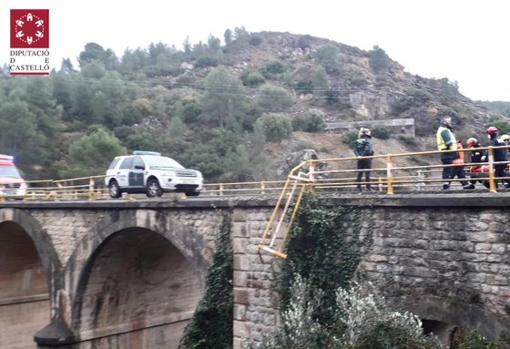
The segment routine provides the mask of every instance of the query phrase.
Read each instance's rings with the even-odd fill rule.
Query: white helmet
[[[500,137],[501,141],[506,142],[510,141],[510,135],[506,134],[505,134]]]
[[[367,136],[367,137],[371,137],[371,133],[369,129],[367,128],[362,128],[364,127],[360,128],[358,135],[358,137]]]

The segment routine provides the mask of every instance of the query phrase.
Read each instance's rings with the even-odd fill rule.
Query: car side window
[[[145,170],[145,165],[141,157],[137,156],[135,158],[134,156],[133,168],[136,169],[140,169]]]
[[[115,168],[117,165],[120,159],[119,158],[115,158],[110,165],[108,169],[110,170]]]
[[[120,167],[120,169],[131,169],[133,165],[133,157],[128,157],[127,159],[126,157]]]

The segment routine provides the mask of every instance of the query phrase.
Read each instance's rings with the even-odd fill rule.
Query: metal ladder
[[[302,167],[307,162],[303,162],[291,171],[280,194],[274,209],[267,224],[262,237],[258,246],[258,253],[266,252],[275,257],[286,259],[287,255],[284,251],[292,225],[296,217],[305,191],[309,184],[314,181],[313,172],[313,162],[310,166],[308,173],[300,171],[297,175],[293,174]],[[281,243],[278,244],[277,238],[281,238]],[[291,207],[292,202],[295,202],[294,207]]]

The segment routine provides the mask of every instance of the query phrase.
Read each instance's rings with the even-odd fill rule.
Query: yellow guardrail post
[[[392,157],[393,156],[389,155],[386,157],[387,177],[387,194],[392,195],[394,194],[393,186],[392,167]]]
[[[379,192],[382,192],[383,190],[383,185],[382,178],[380,177],[378,177],[378,188]]]
[[[94,178],[91,177],[89,180],[89,186],[88,199],[89,201],[93,201],[96,200],[96,195],[94,189],[95,185],[95,181]]]
[[[494,151],[491,145],[488,148],[489,172],[489,190],[492,194],[497,192],[496,187],[496,182],[494,172]]]
[[[314,177],[315,165],[313,161],[309,161],[309,174],[308,172],[309,179],[311,182],[315,181]]]
[[[220,183],[219,186],[219,196],[223,196],[223,192],[224,188],[223,183]]]
[[[421,191],[422,189],[422,185],[423,185],[422,181],[423,177],[423,172],[420,170],[418,170],[417,173],[418,180],[417,182],[417,186],[416,184],[418,191]]]

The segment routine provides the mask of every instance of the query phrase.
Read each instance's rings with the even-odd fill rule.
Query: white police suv
[[[186,169],[176,161],[168,157],[161,156],[161,154],[156,152],[142,151],[134,151],[132,155],[115,157],[106,172],[105,183],[109,190],[109,193],[112,198],[119,198],[123,192],[132,193],[145,193],[149,197],[155,197],[160,196],[165,192],[183,192],[188,196],[198,196],[203,186],[203,177],[200,171],[190,169]]]

